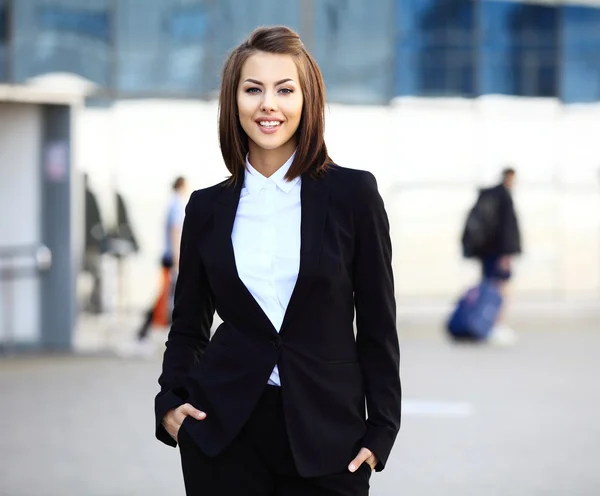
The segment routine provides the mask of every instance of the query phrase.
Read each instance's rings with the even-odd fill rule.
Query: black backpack
[[[480,257],[486,254],[488,248],[493,239],[497,229],[498,221],[498,215],[497,198],[490,189],[482,189],[476,202],[469,212],[467,216],[462,236],[462,249],[464,258]]]

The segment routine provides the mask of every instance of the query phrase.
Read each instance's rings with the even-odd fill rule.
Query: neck
[[[272,175],[286,163],[293,154],[296,147],[294,140],[290,140],[288,143],[274,150],[268,150],[261,148],[250,142],[249,145],[249,161],[254,168],[262,175],[269,178]]]

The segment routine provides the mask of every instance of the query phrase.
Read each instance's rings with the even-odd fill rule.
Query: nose
[[[276,106],[274,96],[269,92],[266,91],[262,94],[264,95],[261,106],[261,111],[265,112],[274,111],[276,110]]]

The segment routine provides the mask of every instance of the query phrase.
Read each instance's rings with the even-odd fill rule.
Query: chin
[[[252,139],[256,145],[262,149],[267,150],[276,150],[285,145],[290,139],[283,140],[279,139],[275,140],[271,140],[265,139],[261,135],[260,139]]]

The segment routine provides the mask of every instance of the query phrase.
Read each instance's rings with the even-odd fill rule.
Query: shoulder
[[[327,175],[329,182],[329,188],[333,201],[339,206],[351,214],[359,229],[372,229],[375,225],[383,230],[390,229],[383,199],[379,192],[376,177],[370,172],[365,170],[345,168],[333,164],[328,170]]]
[[[500,186],[491,186],[493,187],[489,187],[481,188],[479,191],[479,197],[488,200],[486,199],[494,198],[498,198],[501,194]]]
[[[205,210],[209,206],[226,190],[235,187],[227,179],[217,184],[201,189],[195,190],[191,195],[187,205],[188,212],[191,210],[196,210],[200,209]]]
[[[503,204],[507,204],[512,202],[511,197],[509,193],[505,187],[501,184],[490,189],[490,196],[494,197],[499,203]]]
[[[332,190],[350,196],[358,195],[362,198],[371,198],[379,196],[377,181],[374,175],[370,172],[365,170],[346,168],[332,163],[327,169],[326,176]]]
[[[505,194],[506,192],[506,190],[502,184],[498,184],[498,185],[492,187],[488,189],[489,193],[494,194],[500,196]]]

